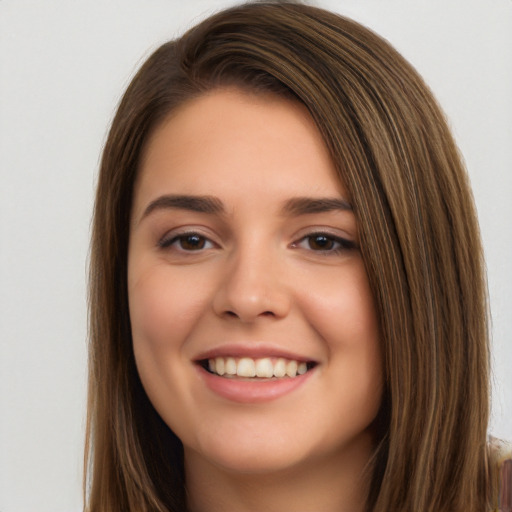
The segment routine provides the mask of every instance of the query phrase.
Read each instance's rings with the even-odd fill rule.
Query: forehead
[[[273,95],[252,94],[235,89],[220,89],[189,101],[171,114],[150,139],[142,161],[135,192],[136,203],[142,197],[147,200],[156,194],[169,193],[191,194],[204,193],[224,196],[285,194],[289,196],[300,195],[339,196],[345,193],[327,148],[317,127],[305,106],[298,102]]]

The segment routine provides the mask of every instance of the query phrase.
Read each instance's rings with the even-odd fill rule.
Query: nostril
[[[240,318],[238,314],[233,311],[229,310],[228,310],[223,313],[227,316],[235,318]],[[271,311],[263,311],[259,316],[275,316],[275,313]]]

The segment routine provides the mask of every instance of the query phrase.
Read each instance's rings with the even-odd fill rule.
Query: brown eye
[[[204,250],[210,249],[214,247],[214,243],[204,236],[198,233],[190,232],[192,233],[184,233],[173,236],[167,236],[160,240],[158,244],[161,249],[171,250],[185,252],[198,252]]]
[[[196,234],[191,234],[177,237],[176,241],[177,241],[181,249],[188,251],[194,251],[203,249],[206,244],[206,238]]]
[[[328,251],[333,249],[335,245],[335,240],[331,237],[323,235],[313,235],[308,237],[307,237],[309,248],[313,250],[322,251]]]
[[[318,232],[309,234],[291,245],[295,248],[300,248],[315,252],[333,255],[340,254],[348,250],[355,249],[357,246],[355,242],[329,233]]]

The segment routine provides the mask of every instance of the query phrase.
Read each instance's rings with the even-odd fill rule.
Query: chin
[[[222,446],[224,443],[218,443],[198,455],[212,465],[217,467],[227,473],[233,473],[249,475],[264,475],[280,473],[299,467],[307,460],[305,454],[297,453],[297,447],[288,447],[275,448],[275,443],[267,442],[232,446]],[[185,448],[185,461],[192,454]]]
[[[201,460],[210,466],[220,469],[225,473],[245,475],[267,475],[293,472],[308,471],[313,463],[332,467],[346,458],[357,458],[364,453],[366,459],[371,451],[373,443],[373,437],[370,428],[359,432],[348,432],[345,441],[338,439],[334,440],[330,435],[313,435],[314,428],[299,428],[293,425],[280,426],[275,424],[260,425],[242,421],[235,425],[213,425],[191,444],[184,440],[186,465]]]

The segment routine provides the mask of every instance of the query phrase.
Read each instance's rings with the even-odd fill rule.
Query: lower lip
[[[235,402],[244,403],[260,403],[275,400],[296,390],[306,382],[315,369],[308,370],[305,374],[290,378],[285,378],[262,380],[245,380],[238,378],[227,378],[216,375],[209,372],[200,366],[198,366],[199,373],[209,389],[222,397]]]

